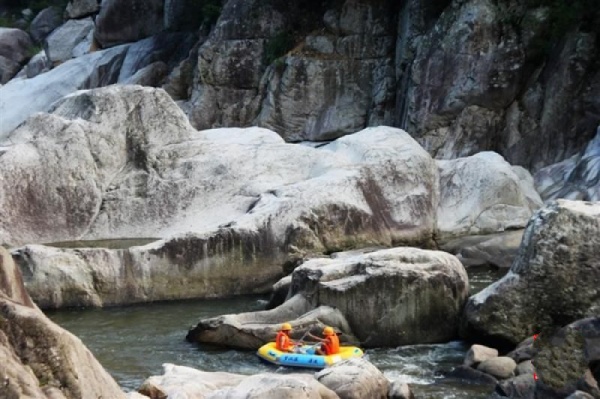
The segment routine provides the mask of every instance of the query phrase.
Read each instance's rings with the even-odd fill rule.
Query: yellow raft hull
[[[267,362],[277,365],[294,367],[315,368],[321,369],[334,364],[345,359],[362,357],[364,353],[360,348],[353,346],[341,346],[338,354],[323,356],[311,353],[312,346],[301,346],[299,353],[293,353],[278,351],[274,342],[270,342],[258,349],[257,354],[259,357]]]

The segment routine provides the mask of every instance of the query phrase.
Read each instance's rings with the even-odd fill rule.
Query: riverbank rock
[[[482,362],[489,359],[493,358],[498,357],[498,350],[481,345],[473,344],[467,352],[463,364],[469,367],[476,367]]]
[[[3,382],[0,388],[0,398],[42,398],[89,399],[101,397],[120,399],[125,399],[125,395],[116,383],[81,342],[78,338],[54,324],[35,306],[27,294],[21,280],[20,272],[14,264],[10,255],[4,248],[0,246],[0,377]]]
[[[456,336],[459,316],[468,294],[468,278],[464,268],[457,258],[447,253],[401,247],[334,259],[321,258],[309,260],[293,271],[290,295],[301,293],[306,296],[313,306],[332,306],[341,311],[348,321],[352,330],[364,346],[394,346],[419,343],[444,342]]]
[[[387,399],[390,385],[389,381],[378,369],[365,359],[348,359],[337,363],[320,371],[315,374],[315,379],[336,393],[342,399],[360,399],[364,398],[381,399]]]
[[[151,399],[183,397],[190,399],[202,399],[206,398],[215,399],[241,398],[250,399],[277,399],[281,398],[302,399],[339,399],[338,395],[321,384],[310,375],[306,374],[289,374],[281,375],[273,373],[265,373],[249,376],[220,372],[204,372],[192,368],[168,364],[163,365],[164,375],[149,377],[137,391]]]
[[[475,337],[479,340],[506,346],[516,344],[528,336],[543,329],[560,326],[578,319],[596,314],[600,308],[597,283],[600,279],[600,203],[558,200],[537,212],[528,223],[517,258],[506,276],[470,298],[465,308],[462,333],[467,337]]]
[[[477,370],[484,372],[493,376],[499,379],[507,379],[514,376],[514,372],[517,366],[514,360],[508,357],[500,356],[502,357],[495,357],[487,359],[483,361],[477,366]]]
[[[319,337],[325,326],[330,326],[336,329],[340,338],[340,343],[356,345],[358,341],[354,336],[346,320],[339,310],[327,306],[323,306],[313,309],[308,301],[301,295],[297,295],[276,308],[270,310],[237,314],[225,315],[201,320],[196,326],[189,331],[186,337],[187,341],[213,344],[244,349],[257,349],[267,342],[273,342],[283,322],[290,322],[293,329],[291,335],[292,339],[299,340],[307,336],[307,331]]]

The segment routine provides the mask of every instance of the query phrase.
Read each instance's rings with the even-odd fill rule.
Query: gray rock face
[[[0,388],[0,397],[7,398],[39,399],[48,397],[69,399],[84,398],[88,399],[100,397],[125,399],[125,395],[116,383],[78,339],[49,320],[33,303],[25,291],[19,270],[14,264],[10,255],[4,248],[0,247],[0,331],[0,373],[5,381]]]
[[[389,382],[385,376],[374,366],[366,360],[361,358],[355,358],[342,361],[324,369],[315,374],[315,378],[321,383],[336,393],[342,399],[359,399],[363,398],[382,399],[388,399]]]
[[[267,40],[283,29],[285,21],[283,15],[275,9],[262,6],[258,0],[233,0],[225,3],[219,20],[208,38],[198,50],[198,61],[195,76],[196,84],[192,91],[190,120],[194,127],[202,129],[218,126],[250,126],[258,113],[260,100],[259,91],[260,81],[265,69],[264,60]],[[257,12],[260,18],[256,18]]]
[[[88,15],[96,13],[100,8],[100,0],[72,0],[67,4],[66,11],[68,17],[72,19],[84,17]]]
[[[466,336],[471,336],[498,342],[515,344],[530,335],[545,328],[560,326],[580,318],[597,314],[600,308],[597,282],[600,278],[600,264],[598,256],[600,252],[600,204],[596,203],[559,200],[536,212],[527,226],[519,253],[509,273],[503,278],[469,299],[465,308],[463,332]]]
[[[430,13],[421,2],[408,2],[401,11],[397,45],[398,107],[399,124],[412,132],[424,146],[439,158],[450,158],[469,155],[487,149],[494,149],[504,155],[509,162],[524,165],[534,170],[561,160],[582,148],[592,136],[598,121],[598,98],[590,94],[597,91],[599,75],[597,71],[598,53],[595,49],[595,34],[573,26],[571,32],[564,32],[565,40],[558,43],[552,40],[548,27],[558,10],[545,8],[529,8],[523,4],[496,3],[488,0],[472,0],[464,2],[452,1],[445,9]],[[544,55],[541,46],[554,44],[553,53]]]
[[[163,17],[163,6],[164,0],[133,0],[129,1],[109,0],[104,0],[96,21],[95,38],[100,45],[104,48],[126,43],[133,42],[149,37],[164,30]]]
[[[7,82],[16,75],[22,65],[30,58],[29,53],[30,49],[32,46],[32,41],[27,33],[19,29],[0,27],[0,84],[3,84]]]
[[[362,8],[352,4],[343,7],[340,13],[329,13],[330,23],[341,28],[328,31],[324,30],[307,37],[303,45],[267,68],[264,60],[281,56],[293,47],[293,38],[288,27],[299,15],[287,9],[262,5],[254,1],[229,1],[224,7],[218,23],[208,40],[199,50],[198,84],[194,89],[190,119],[197,128],[205,128],[213,126],[257,124],[277,131],[289,141],[333,139],[370,125],[391,123],[391,113],[386,108],[393,100],[392,71],[390,56],[393,44],[393,34],[389,33],[394,21],[393,5],[383,3],[365,3]],[[276,49],[277,43],[290,41],[288,49]],[[239,25],[235,21],[250,19],[256,22]],[[321,13],[314,18],[323,18]]]
[[[46,37],[55,29],[59,27],[62,23],[61,11],[56,7],[47,7],[41,11],[31,22],[29,30],[33,40],[39,43],[43,42]]]
[[[411,66],[405,122],[426,144],[426,148],[442,159],[469,155],[491,147],[495,127],[502,118],[502,108],[508,105],[518,90],[518,81],[522,60],[514,32],[509,31],[498,40],[500,24],[497,7],[489,0],[472,0],[465,2],[452,2],[429,32],[417,44],[416,53]]]
[[[47,38],[44,47],[49,60],[53,63],[62,63],[74,57],[73,53],[78,44],[85,40],[88,35],[94,28],[94,21],[90,18],[76,20],[70,20],[53,31]]]
[[[544,168],[537,172],[535,176],[535,184],[537,189],[544,200],[550,200],[560,198],[564,198],[591,201],[600,201],[600,126],[597,130],[595,138],[588,144],[584,151],[556,164]]]
[[[391,123],[390,105],[394,100],[394,74],[392,66],[394,13],[395,6],[390,2],[355,3],[347,1],[338,13],[332,10],[327,16],[326,28],[306,37],[304,44],[292,53],[266,72],[263,81],[268,83],[257,123],[279,132],[288,141],[312,140],[317,141],[335,138],[365,126]]]
[[[326,305],[340,309],[350,324],[352,330],[364,346],[393,346],[418,343],[445,342],[456,335],[459,315],[468,293],[468,278],[462,264],[453,256],[442,252],[421,250],[413,248],[396,248],[340,259],[311,259],[293,271],[290,296],[301,291],[314,306]]]

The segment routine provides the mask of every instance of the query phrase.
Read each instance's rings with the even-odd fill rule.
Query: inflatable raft
[[[321,369],[343,360],[363,356],[363,352],[360,348],[353,346],[341,346],[338,354],[324,356],[315,354],[315,346],[304,345],[298,347],[298,353],[283,352],[276,349],[276,345],[273,341],[264,345],[258,350],[257,355],[264,360],[275,365],[296,367],[315,368]]]

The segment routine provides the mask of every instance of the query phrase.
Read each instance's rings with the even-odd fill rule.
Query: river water
[[[227,350],[188,343],[184,339],[188,329],[196,324],[199,319],[229,313],[234,313],[262,309],[265,303],[265,297],[252,296],[226,299],[160,303],[101,309],[74,309],[46,312],[51,319],[80,338],[95,355],[100,362],[126,391],[136,390],[148,376],[162,374],[162,363],[171,363],[192,367],[207,371],[225,371],[243,374],[253,374],[261,372],[289,372],[289,370],[261,363],[253,351]],[[448,399],[485,398],[491,389],[477,386],[466,385],[444,378],[444,373],[462,363],[468,346],[464,342],[456,341],[437,345],[414,345],[395,348],[366,350],[366,355],[389,379],[399,379],[408,383],[419,398]],[[485,269],[469,270],[472,292],[476,292],[500,276],[502,272]]]

